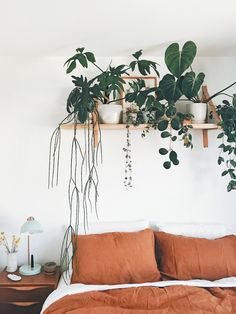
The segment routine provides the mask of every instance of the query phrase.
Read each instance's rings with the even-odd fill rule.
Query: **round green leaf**
[[[165,131],[161,133],[161,137],[164,138],[170,137],[171,135],[172,134],[167,131]]]
[[[171,165],[172,164],[168,161],[167,161],[163,163],[164,168],[166,169],[170,169]]]
[[[174,165],[178,165],[179,164],[179,160],[175,159],[177,160],[172,161],[172,162]]]
[[[169,157],[172,162],[174,163],[177,159],[177,153],[176,152],[172,150],[170,153]]]
[[[160,154],[162,155],[166,155],[168,152],[168,150],[164,148],[160,148],[159,151]]]
[[[179,120],[175,118],[171,120],[171,127],[175,130],[179,130],[181,128],[181,124]]]
[[[159,131],[163,131],[167,129],[168,125],[169,122],[167,120],[163,120],[159,122],[158,125],[158,129]]]
[[[163,108],[157,108],[156,113],[156,117],[159,118],[163,117],[165,113],[165,109]]]
[[[172,106],[170,106],[166,111],[166,115],[167,117],[171,117],[175,115],[176,113],[176,108]]]

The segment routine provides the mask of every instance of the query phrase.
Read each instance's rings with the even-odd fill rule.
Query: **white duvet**
[[[147,283],[137,284],[130,284],[108,285],[96,285],[74,284],[68,285],[60,283],[59,288],[57,289],[49,295],[44,304],[41,313],[50,305],[54,302],[63,297],[67,295],[71,295],[73,294],[94,291],[102,291],[114,289],[138,287],[150,286],[159,287],[164,287],[176,285],[183,285],[201,287],[218,287],[223,288],[232,287],[236,287],[236,277],[229,277],[218,280],[214,281],[200,280],[199,279],[182,281],[178,280],[168,281],[163,281]]]

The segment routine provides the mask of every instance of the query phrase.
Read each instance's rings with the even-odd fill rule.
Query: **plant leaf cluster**
[[[218,163],[219,165],[223,164],[227,168],[222,172],[222,176],[228,176],[229,178],[227,189],[228,192],[236,188],[236,95],[233,95],[231,104],[228,100],[224,100],[221,105],[217,106],[217,112],[221,117],[222,121],[218,124],[222,128],[222,132],[218,134],[217,138],[222,139],[222,144],[219,145],[220,153],[218,159]]]

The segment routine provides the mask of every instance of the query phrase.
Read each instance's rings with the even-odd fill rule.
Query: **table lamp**
[[[23,275],[29,276],[39,274],[41,270],[41,265],[39,264],[34,264],[34,259],[33,255],[30,255],[30,235],[37,233],[43,232],[43,230],[41,224],[32,217],[28,217],[26,222],[22,225],[20,232],[20,233],[24,233],[28,235],[28,265],[22,265],[19,270],[20,274]]]

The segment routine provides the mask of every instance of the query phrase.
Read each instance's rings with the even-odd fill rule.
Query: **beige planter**
[[[101,124],[102,123],[107,124],[111,123],[112,124],[118,124],[120,121],[121,117],[122,107],[121,105],[113,104],[100,104],[98,107],[98,112]]]
[[[208,106],[207,103],[194,103],[192,102],[188,104],[189,113],[193,115],[192,122],[196,124],[199,123],[205,123],[206,121],[207,114],[207,110]]]

